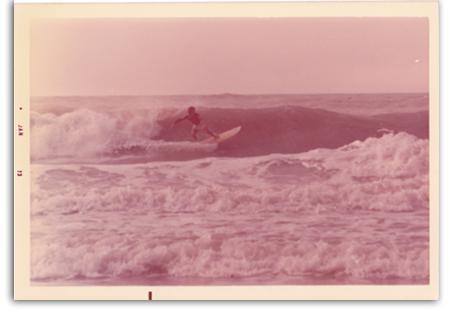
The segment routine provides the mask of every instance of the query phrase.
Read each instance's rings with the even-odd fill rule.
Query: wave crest
[[[35,112],[31,112],[30,126],[31,156],[32,160],[52,158],[84,158],[95,157],[108,152],[118,144],[133,142],[146,141],[158,135],[161,129],[156,120],[155,114],[151,112],[147,112],[147,116],[122,116],[119,114],[100,113],[86,109],[81,109],[66,113],[59,116],[52,114],[42,114]]]

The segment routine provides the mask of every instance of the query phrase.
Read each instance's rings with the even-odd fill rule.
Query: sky
[[[407,18],[345,17],[341,18],[213,18],[85,19],[45,19],[32,21],[30,31],[30,88],[33,96],[149,95],[219,94],[223,93],[246,94],[358,93],[412,93],[428,91],[429,52],[428,39],[428,18]]]

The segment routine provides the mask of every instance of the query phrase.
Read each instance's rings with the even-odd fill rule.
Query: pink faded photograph
[[[30,277],[32,286],[173,285],[429,285],[429,21],[427,17],[331,18],[251,18],[37,19],[30,24],[30,82],[31,198]]]

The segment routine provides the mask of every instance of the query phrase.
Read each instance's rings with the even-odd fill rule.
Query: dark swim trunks
[[[192,115],[188,115],[187,119],[191,121],[194,125],[198,125],[201,124],[202,120],[199,115],[200,114],[195,113]]]
[[[205,131],[206,127],[206,126],[203,121],[200,121],[200,123],[196,125],[194,124],[192,129],[192,133],[193,132]]]

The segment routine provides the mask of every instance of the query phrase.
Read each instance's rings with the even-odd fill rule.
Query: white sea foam
[[[33,180],[32,213],[63,213],[75,210],[86,212],[93,210],[125,210],[142,212],[163,211],[169,212],[190,211],[213,213],[235,211],[250,213],[269,211],[294,212],[319,212],[323,210],[352,210],[356,209],[375,210],[408,211],[428,206],[428,142],[403,133],[395,135],[386,135],[379,139],[369,139],[364,142],[357,142],[336,150],[317,150],[302,154],[277,155],[237,159],[211,158],[186,162],[152,163],[133,166],[125,165],[104,165],[92,167],[64,166],[55,167],[43,166],[33,168]]]
[[[248,232],[244,237],[238,237],[228,233],[214,234],[214,230],[203,234],[196,232],[187,238],[177,237],[155,237],[150,226],[146,232],[137,226],[135,235],[125,234],[106,235],[97,230],[71,232],[71,237],[67,239],[63,236],[50,241],[32,244],[31,275],[32,279],[48,279],[85,277],[89,278],[104,277],[150,276],[166,275],[178,277],[246,277],[268,274],[286,276],[312,276],[318,281],[326,280],[331,276],[335,278],[343,277],[364,284],[378,279],[388,281],[397,279],[418,280],[428,278],[428,249],[413,245],[403,246],[379,243],[374,238],[372,242],[352,240],[329,242],[323,240],[307,241],[298,234],[296,239],[252,239],[253,232]],[[274,225],[273,232],[282,233]],[[334,234],[342,239],[342,233],[338,232]],[[184,231],[179,227],[178,232]]]

